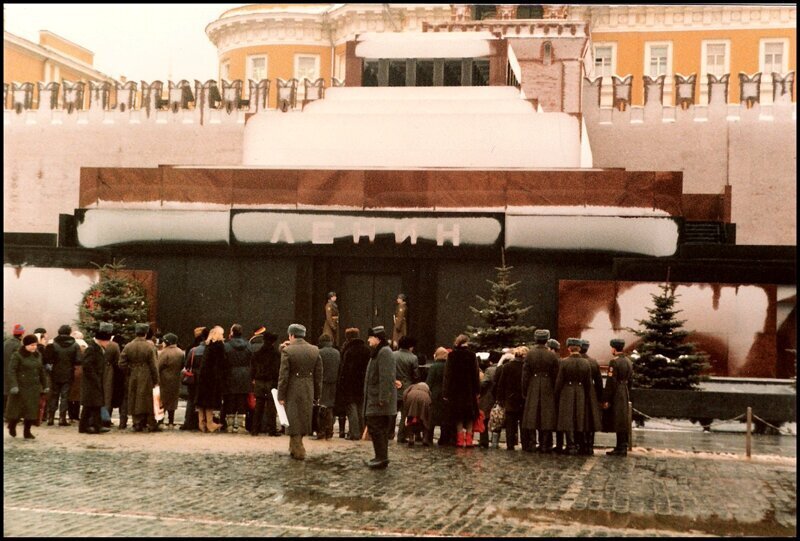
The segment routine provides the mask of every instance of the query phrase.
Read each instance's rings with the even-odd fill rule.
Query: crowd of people
[[[466,335],[458,335],[451,348],[437,347],[430,364],[410,336],[387,337],[384,327],[369,328],[366,341],[358,328],[346,328],[343,345],[337,348],[331,332],[325,332],[314,345],[306,340],[306,327],[293,323],[287,330],[289,339],[277,345],[278,336],[261,325],[247,340],[239,323],[231,326],[226,336],[222,326],[196,328],[194,342],[184,352],[173,333],[154,338],[148,324],[136,324],[134,340],[121,345],[109,323],[103,323],[88,342],[68,325],[60,326],[57,337],[48,341],[44,328],[28,335],[18,323],[4,345],[4,413],[10,435],[15,437],[18,422],[24,421],[24,438],[34,439],[31,428],[41,422],[53,426],[58,411],[58,426],[71,426],[77,419],[79,433],[96,434],[110,431],[112,410],[119,409],[119,430],[127,429],[130,415],[132,432],[154,432],[174,428],[182,383],[188,392],[182,430],[210,433],[247,431],[250,435],[289,436],[290,457],[304,460],[303,436],[332,439],[336,425],[340,439],[371,440],[376,455],[367,465],[376,469],[388,467],[388,442],[396,438],[397,444],[432,446],[436,427],[440,428],[437,446],[498,448],[502,431],[509,451],[520,444],[523,452],[593,454],[596,431],[616,432],[617,442],[610,455],[626,455],[629,424],[627,412],[632,364],[623,353],[624,340],[611,339],[611,356],[605,386],[597,361],[587,355],[589,342],[574,338],[566,340],[568,354],[561,359],[559,343],[544,329],[536,330],[532,347],[524,345],[483,356],[476,355]],[[154,388],[158,388],[163,420],[154,406]]]

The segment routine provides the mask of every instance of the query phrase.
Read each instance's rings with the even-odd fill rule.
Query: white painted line
[[[425,537],[438,537],[442,535],[421,534],[414,532],[401,532],[386,530],[329,528],[308,526],[294,526],[268,523],[256,520],[248,521],[232,521],[198,518],[200,517],[176,517],[151,514],[101,512],[93,511],[61,510],[24,507],[4,506],[4,511],[35,512],[33,513],[64,515],[90,516],[114,518],[123,518],[170,521],[175,522],[224,526],[238,526],[316,532],[337,533],[342,535],[353,534],[368,534],[376,536],[407,536],[411,535]]]

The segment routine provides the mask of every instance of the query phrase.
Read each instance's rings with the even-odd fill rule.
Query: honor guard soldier
[[[584,339],[581,344],[581,356],[588,361],[590,367],[592,384],[587,391],[588,406],[590,411],[588,431],[585,434],[585,439],[582,451],[582,454],[593,455],[595,432],[602,431],[602,418],[600,409],[600,405],[603,395],[603,381],[598,362],[587,354],[590,345],[589,341]]]
[[[623,339],[611,339],[610,344],[614,358],[610,361],[603,399],[603,407],[606,413],[606,432],[616,432],[616,447],[605,454],[616,456],[627,456],[628,434],[630,427],[627,410],[630,397],[630,383],[633,373],[632,363],[628,357],[623,354],[625,343]]]
[[[581,340],[577,338],[568,338],[567,344],[570,355],[561,361],[555,387],[558,407],[557,429],[566,432],[567,454],[578,454],[580,444],[588,427],[587,391],[591,383],[591,370],[589,364],[580,354]]]
[[[536,452],[551,453],[553,442],[552,433],[555,429],[557,413],[554,389],[559,367],[559,357],[546,346],[550,336],[549,330],[539,329],[534,332],[535,345],[527,354],[523,370],[522,386],[525,397],[525,406],[522,424],[522,429],[530,431],[529,441]]]

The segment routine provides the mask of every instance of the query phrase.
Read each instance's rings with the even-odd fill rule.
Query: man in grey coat
[[[336,400],[336,394],[340,361],[340,354],[338,350],[333,347],[333,340],[328,334],[322,334],[318,340],[319,353],[322,359],[323,367],[323,377],[321,398],[320,400],[318,418],[318,434],[316,439],[331,439],[333,435],[333,427],[334,419],[333,412]],[[344,427],[340,427],[340,432],[343,428]]]
[[[304,435],[312,434],[312,426],[313,404],[319,400],[321,393],[323,370],[322,361],[318,347],[305,342],[306,328],[299,324],[291,324],[288,329],[289,339],[281,345],[281,360],[277,390],[279,403],[285,407],[289,423],[286,432],[290,437],[290,457],[304,461],[306,454],[302,439]]]
[[[415,340],[407,336],[403,336],[399,338],[398,346],[398,350],[393,352],[396,368],[396,377],[401,383],[401,387],[397,390],[398,402],[397,409],[401,412],[400,423],[397,434],[397,443],[406,443],[406,438],[405,417],[402,398],[407,388],[416,382],[419,363],[417,356],[413,352],[415,345]],[[393,434],[390,434],[390,439],[392,439]]]
[[[372,351],[372,355],[368,365],[364,385],[364,406],[366,423],[373,445],[375,457],[367,462],[368,467],[375,469],[385,469],[388,465],[388,445],[389,435],[393,433],[397,410],[397,401],[396,372],[394,356],[386,337],[384,326],[378,326],[369,330],[368,342]]]

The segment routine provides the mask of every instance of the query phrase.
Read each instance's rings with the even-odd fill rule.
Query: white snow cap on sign
[[[91,209],[86,211],[83,221],[77,226],[78,243],[85,248],[94,248],[129,242],[153,242],[166,241],[229,242],[229,211],[141,210]]]
[[[490,42],[496,39],[490,32],[482,32],[444,33],[414,32],[399,32],[365,33],[358,36],[355,52],[355,56],[368,59],[391,58],[471,58],[484,57],[490,55]]]

